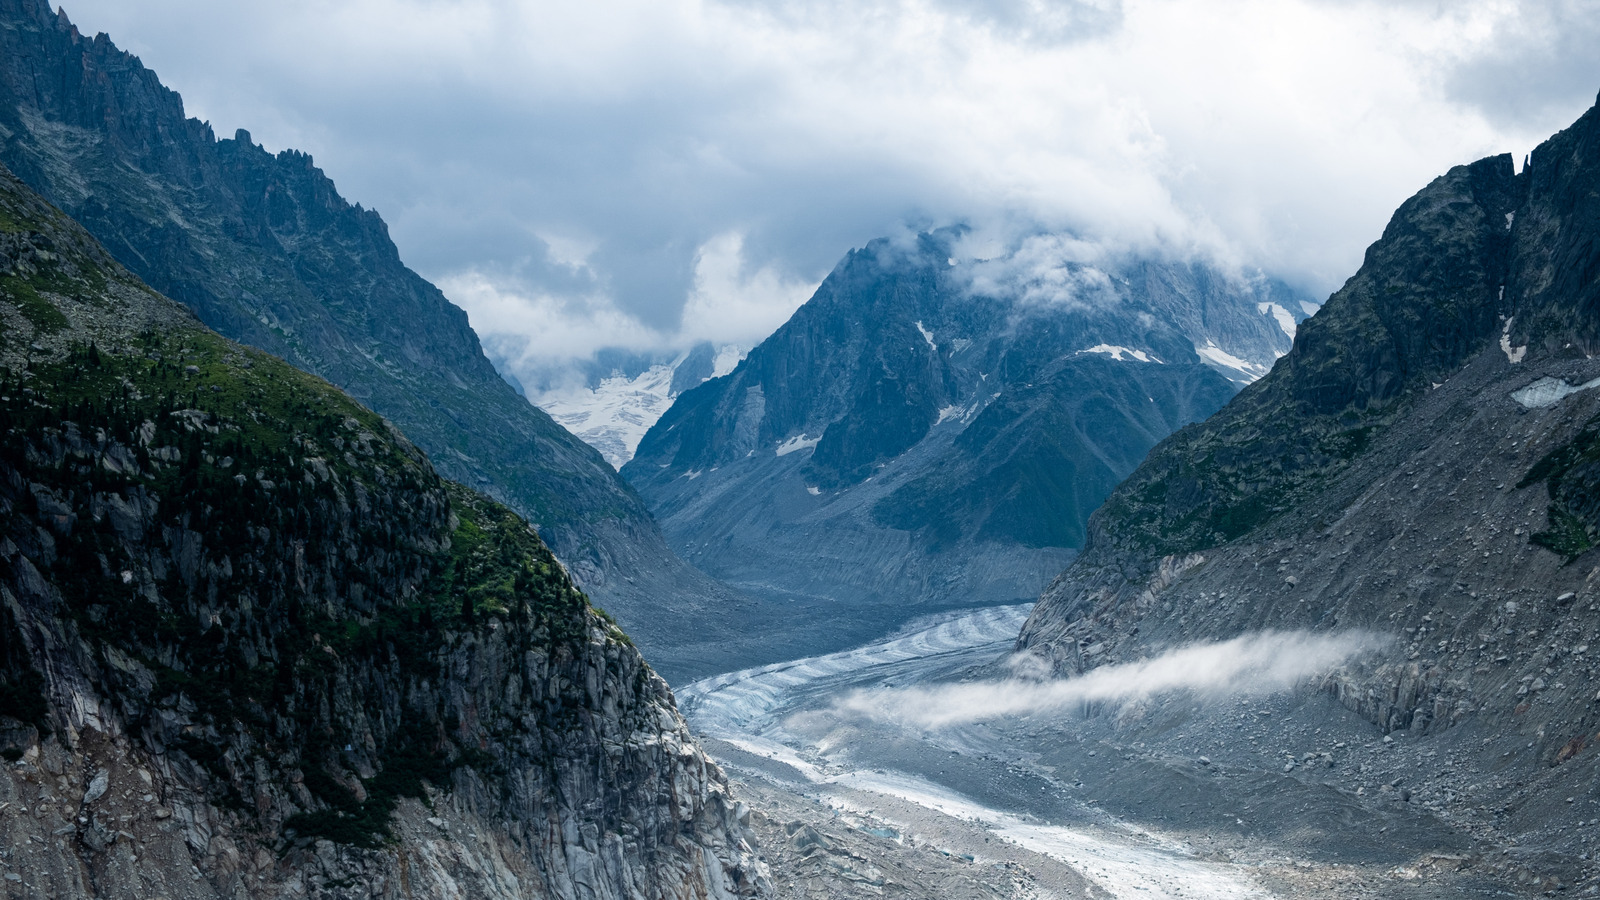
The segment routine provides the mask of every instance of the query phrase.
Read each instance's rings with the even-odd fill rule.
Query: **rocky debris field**
[[[1548,790],[1548,777],[1526,777],[1526,744],[1464,729],[1443,740],[1400,733],[1385,737],[1320,693],[1263,701],[1243,701],[1196,708],[1186,703],[1131,708],[1063,721],[1026,721],[999,726],[1000,740],[1016,749],[1008,762],[1036,774],[1084,805],[1139,825],[1185,836],[1198,855],[1243,865],[1271,894],[1283,896],[1446,897],[1556,892],[1597,893],[1599,871],[1587,857],[1585,828],[1555,825],[1574,809],[1591,822],[1599,811],[1593,793],[1573,797]],[[1534,811],[1548,817],[1548,827],[1523,830],[1513,822]]]
[[[1590,848],[1600,817],[1593,756],[1573,758],[1562,772],[1537,759],[1537,749],[1514,733],[1466,725],[1434,736],[1400,730],[1386,736],[1313,685],[1291,696],[1224,701],[1171,700],[953,729],[930,740],[1037,779],[1069,805],[1086,807],[1139,827],[1183,838],[1196,856],[1241,865],[1262,888],[1275,896],[1410,897],[1600,894],[1600,873]]]
[[[1545,789],[1541,780],[1508,777],[1519,748],[1463,731],[1450,742],[1378,734],[1324,695],[1314,693],[1267,702],[1226,703],[1196,711],[1188,703],[1003,723],[928,736],[923,747],[856,733],[853,758],[947,783],[970,796],[1034,793],[1026,819],[1050,824],[1112,824],[1181,845],[1192,860],[1234,871],[1251,897],[1412,898],[1600,895],[1600,872],[1589,849],[1600,806],[1592,792],[1572,797]],[[1061,897],[1132,896],[1089,880],[1096,862],[1073,866],[1022,845],[1000,829],[846,783],[815,784],[782,765],[712,740],[708,750],[729,770],[737,794],[753,807],[752,826],[780,897]],[[1578,826],[1558,825],[1512,834],[1508,818],[1553,813],[1552,806],[1578,811]]]
[[[957,819],[897,798],[807,784],[798,771],[715,740],[706,743],[728,771],[737,795],[752,807],[750,819],[760,857],[767,866],[779,898],[940,898],[946,900],[1097,898],[1108,896],[1066,865],[1039,857],[996,837],[983,825]]]

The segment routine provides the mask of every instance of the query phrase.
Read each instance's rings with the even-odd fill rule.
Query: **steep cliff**
[[[1288,346],[1298,303],[1282,286],[1227,277],[1202,266],[1115,258],[1073,259],[1044,238],[1005,258],[975,261],[961,251],[964,231],[948,230],[919,236],[911,245],[882,239],[849,254],[803,307],[731,373],[684,393],[646,436],[624,473],[648,500],[676,550],[705,571],[754,592],[851,604],[851,622],[873,630],[914,607],[1012,601],[1034,595],[1082,543],[1086,517],[1161,437],[1220,408],[1243,381],[1266,370]]]
[[[403,263],[378,213],[346,202],[308,155],[291,150],[271,155],[242,132],[218,141],[207,124],[185,117],[181,98],[103,34],[88,40],[42,0],[0,0],[0,160],[45,197],[84,225],[119,261],[160,292],[189,306],[207,324],[229,338],[266,350],[333,383],[395,423],[427,452],[442,474],[494,496],[528,517],[586,590],[623,619],[634,635],[672,664],[677,645],[715,631],[719,611],[738,600],[673,556],[640,499],[595,452],[517,394],[493,369],[462,311]]]
[[[1600,332],[1600,113],[1593,110],[1535,150],[1520,175],[1507,155],[1452,169],[1402,205],[1356,275],[1300,329],[1291,354],[1215,416],[1166,439],[1091,518],[1089,542],[1080,558],[1045,591],[1018,643],[1069,671],[1148,654],[1167,645],[1264,629],[1362,627],[1392,637],[1388,651],[1327,681],[1325,688],[1384,733],[1398,732],[1472,747],[1454,776],[1467,808],[1491,812],[1513,834],[1539,833],[1549,847],[1570,842],[1559,834],[1590,807],[1561,799],[1593,784],[1597,670],[1588,649],[1600,640],[1600,558],[1592,550],[1600,531],[1596,473],[1600,364],[1593,358]]]
[[[592,609],[526,521],[491,499],[444,480],[395,428],[320,379],[220,337],[123,270],[80,228],[0,170],[0,757],[0,894],[10,897],[724,897],[757,895],[762,886],[722,775],[693,745],[668,689],[614,623]]]

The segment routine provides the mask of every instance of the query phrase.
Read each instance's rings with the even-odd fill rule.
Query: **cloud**
[[[406,260],[486,321],[490,314],[531,353],[592,343],[613,327],[618,341],[778,321],[793,302],[792,286],[818,283],[845,251],[899,228],[963,223],[1012,234],[1063,230],[1117,248],[1220,255],[1323,293],[1348,277],[1397,204],[1447,167],[1497,151],[1522,152],[1581,113],[1600,87],[1593,0],[1481,0],[1456,4],[1362,0],[792,0],[599,0],[581,5],[529,0],[251,0],[222,4],[192,0],[70,0],[68,11],[86,31],[104,30],[138,54],[224,135],[241,125],[274,150],[291,145],[312,153],[348,196],[383,212]],[[739,292],[715,288],[714,263],[729,234],[738,234]],[[519,301],[486,300],[485,282]],[[551,333],[584,338],[571,346],[546,339]]]
[[[576,372],[567,364],[592,358],[599,350],[613,348],[642,353],[668,354],[702,341],[748,349],[776,328],[816,290],[817,283],[792,280],[770,267],[752,267],[745,258],[743,235],[727,231],[702,244],[695,253],[691,286],[677,327],[659,328],[613,302],[590,261],[594,245],[584,240],[543,235],[548,263],[566,268],[589,284],[589,293],[573,295],[548,292],[515,271],[467,270],[440,279],[439,287],[467,312],[472,325],[496,363],[525,384],[551,390]]]
[[[570,357],[583,358],[602,347],[613,346],[642,349],[658,346],[661,337],[634,317],[614,306],[603,295],[583,297],[559,296],[521,289],[474,270],[445,277],[439,286],[467,311],[471,322],[486,347],[521,379],[525,370],[543,360]]]
[[[1031,661],[1025,654],[1016,666],[1017,678],[915,688],[860,690],[838,701],[836,712],[927,728],[1012,716],[1054,712],[1093,703],[1125,703],[1178,692],[1211,698],[1267,695],[1290,690],[1308,679],[1324,675],[1358,655],[1384,646],[1388,641],[1368,632],[1350,631],[1334,634],[1271,631],[1244,635],[1227,641],[1187,645],[1146,660],[1100,667],[1078,677],[1061,680],[1040,680],[1040,671],[1027,669]]]
[[[771,266],[748,271],[743,255],[743,236],[737,232],[727,232],[702,245],[697,255],[693,285],[683,312],[678,341],[707,340],[720,344],[735,344],[748,348],[772,332],[815,292],[818,283],[787,278]]]
[[[1481,110],[1491,121],[1506,127],[1537,128],[1573,108],[1592,104],[1600,87],[1600,55],[1594,51],[1600,44],[1600,3],[1595,0],[1550,0],[1521,7],[1517,15],[1500,17],[1487,24],[1474,43],[1447,72],[1445,83],[1450,98]]]
[[[979,296],[1011,298],[1025,306],[1103,306],[1117,303],[1118,294],[1110,276],[1095,266],[1111,255],[1103,245],[1063,234],[1047,234],[1025,237],[1014,251],[971,261],[958,270],[968,278],[968,290]],[[952,258],[958,265],[965,260]]]
[[[994,28],[1011,39],[1043,44],[1081,41],[1104,36],[1112,32],[1122,21],[1122,3],[1115,0],[1088,1],[1076,0],[943,0],[939,6],[976,24]]]

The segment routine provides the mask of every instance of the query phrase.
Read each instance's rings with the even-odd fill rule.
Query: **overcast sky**
[[[734,0],[344,0],[59,0],[84,32],[106,31],[184,96],[188,110],[226,136],[242,126],[268,148],[309,151],[349,199],[380,210],[407,261],[468,310],[479,332],[529,364],[617,343],[642,348],[703,339],[751,344],[782,322],[849,248],[894,231],[965,222],[1002,242],[1032,230],[1067,230],[1116,247],[1205,255],[1271,272],[1324,296],[1350,275],[1396,205],[1449,166],[1501,151],[1522,154],[1594,103],[1600,79],[1600,0],[1375,3],[1358,0],[801,0],[787,4]]]

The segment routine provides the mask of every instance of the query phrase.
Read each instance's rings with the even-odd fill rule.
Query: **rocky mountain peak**
[[[1571,126],[1535,148],[1521,176],[1523,200],[1504,222],[1512,243],[1506,295],[1507,315],[1516,317],[1504,331],[1509,346],[1528,346],[1532,354],[1593,355],[1600,347],[1600,291],[1590,239],[1600,212],[1594,199],[1600,187],[1600,109],[1591,108]]]
[[[973,259],[962,228],[875,241],[846,254],[806,304],[727,375],[683,393],[647,434],[623,474],[644,494],[677,550],[706,571],[760,595],[855,604],[863,635],[916,605],[1025,598],[1082,544],[1086,515],[1162,436],[1213,411],[1277,360],[1304,311],[1297,294],[1266,279],[1233,276],[1200,263],[1139,259],[1059,235],[1038,235],[996,258]]]

